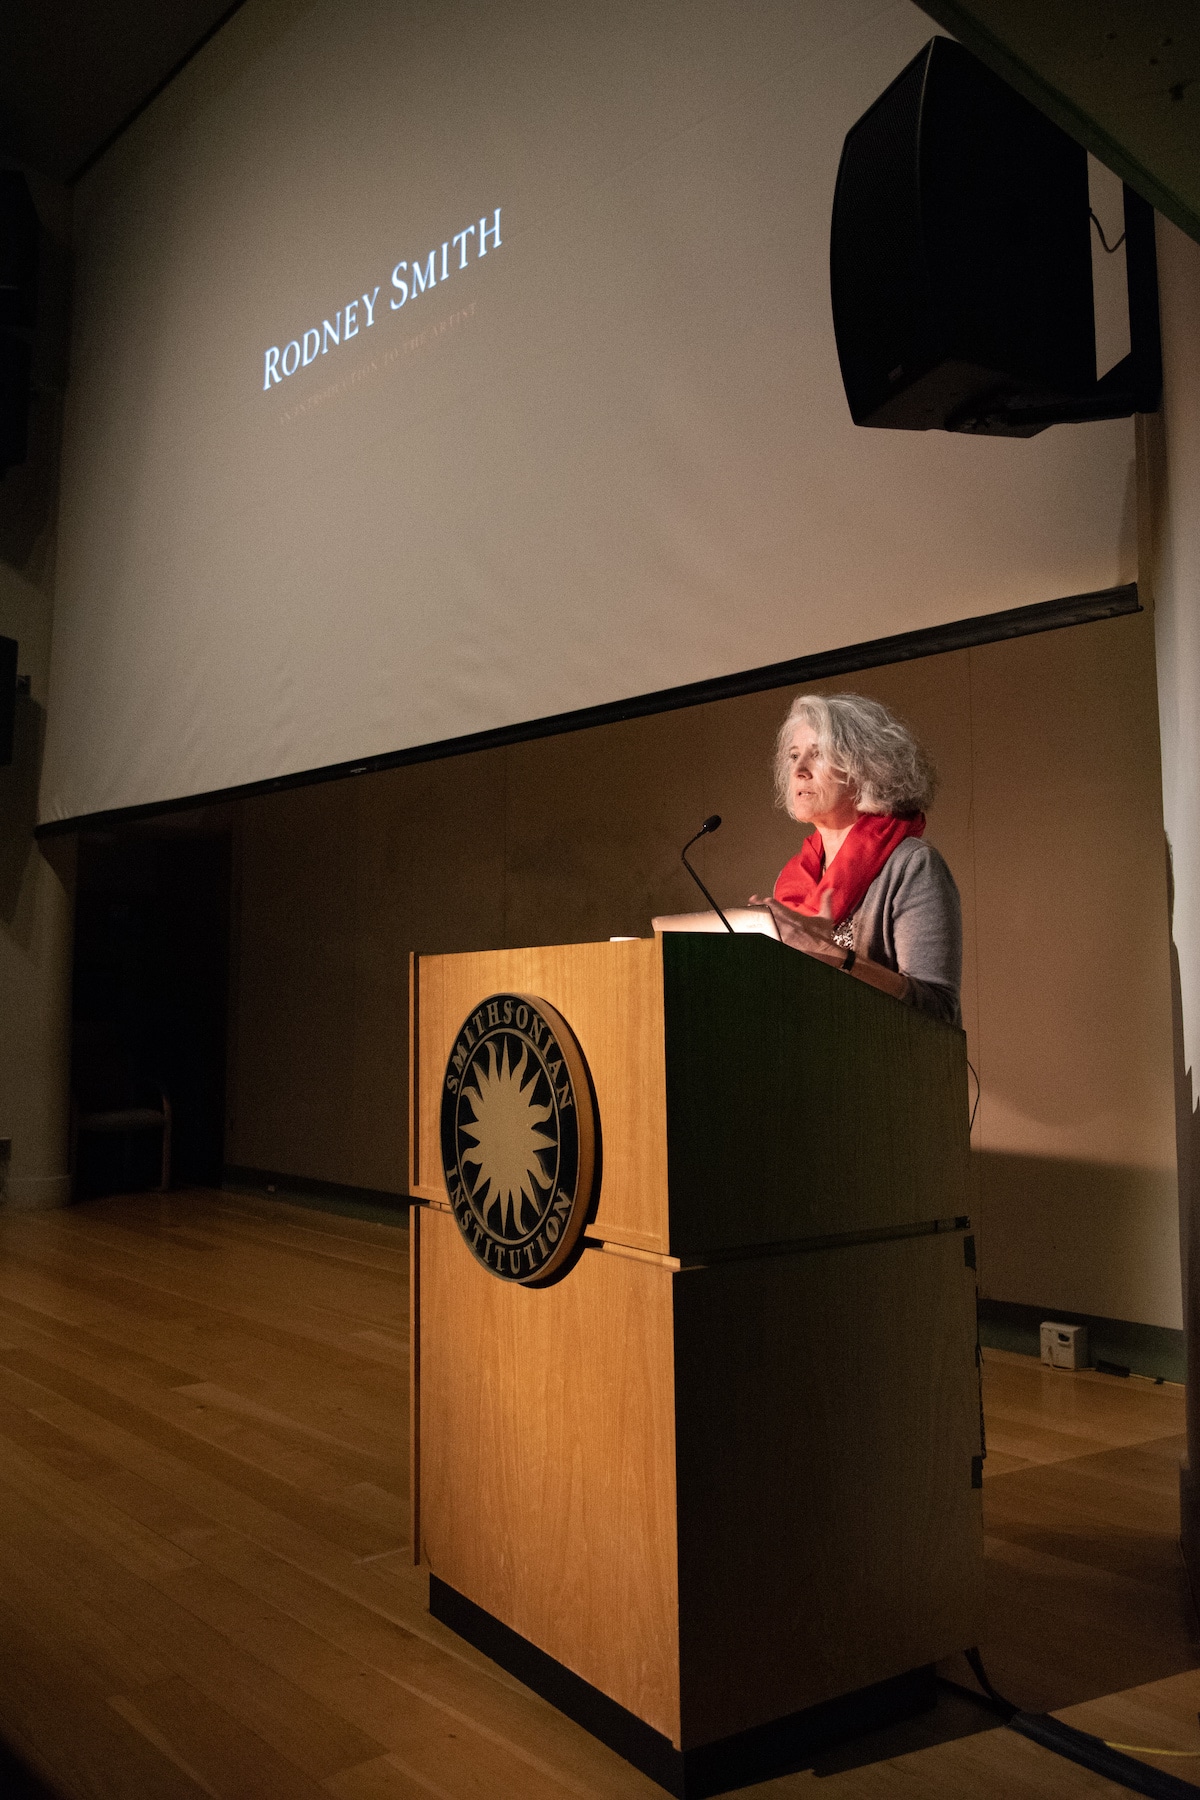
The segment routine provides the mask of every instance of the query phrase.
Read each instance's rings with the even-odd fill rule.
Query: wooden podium
[[[966,1215],[968,1131],[964,1036],[765,937],[670,934],[657,939],[413,958],[411,1122],[414,1552],[429,1560],[432,1611],[676,1794],[709,1794],[797,1763],[825,1742],[932,1704],[934,1661],[979,1641],[981,1594],[981,1419],[976,1348],[974,1245]],[[497,992],[540,997],[570,1024],[586,1059],[600,1119],[603,1170],[582,1251],[561,1278],[538,1288],[500,1279],[468,1249],[449,1201],[438,1135],[443,1078],[464,1019]]]

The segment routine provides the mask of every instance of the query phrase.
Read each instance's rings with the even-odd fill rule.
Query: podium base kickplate
[[[936,1703],[936,1677],[932,1664],[716,1742],[679,1751],[670,1740],[431,1573],[429,1607],[435,1617],[680,1800],[701,1800],[811,1766],[813,1757],[834,1744],[930,1709]]]

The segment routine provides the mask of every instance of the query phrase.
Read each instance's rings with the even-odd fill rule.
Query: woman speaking
[[[930,760],[905,727],[878,703],[854,694],[802,695],[795,700],[778,736],[775,770],[778,801],[795,821],[815,827],[779,874],[769,906],[784,942],[944,1021],[960,1025],[961,909],[957,887],[942,856],[921,838],[937,781]]]

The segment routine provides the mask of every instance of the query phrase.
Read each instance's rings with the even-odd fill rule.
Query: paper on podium
[[[715,910],[675,915],[661,915],[651,919],[655,935],[665,932],[690,932],[725,933],[726,927]],[[779,932],[773,914],[765,907],[735,907],[725,909],[725,915],[736,934],[762,934],[779,940]]]

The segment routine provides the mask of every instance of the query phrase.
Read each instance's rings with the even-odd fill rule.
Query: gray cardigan
[[[960,894],[947,865],[938,851],[919,837],[902,839],[868,889],[853,920],[855,952],[904,974],[908,980],[906,1002],[941,1020],[961,1026],[960,994],[962,959],[962,926]]]
[[[905,975],[908,981],[905,1002],[940,1020],[961,1026],[960,998],[962,949],[961,902],[954,879],[939,851],[919,837],[907,837],[898,844],[869,888],[852,920],[854,952]],[[776,912],[782,939],[788,942],[788,926]]]

